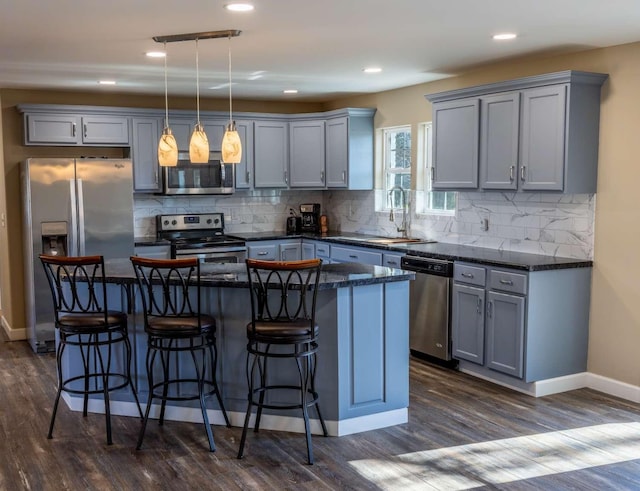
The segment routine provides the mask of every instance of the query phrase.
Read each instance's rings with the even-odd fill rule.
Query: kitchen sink
[[[390,245],[393,244],[422,243],[430,243],[435,241],[424,239],[411,238],[393,237],[351,237],[345,236],[343,237],[332,237],[334,238],[343,240],[360,242],[374,244]]]

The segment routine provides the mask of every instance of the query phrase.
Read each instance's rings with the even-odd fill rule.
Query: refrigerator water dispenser
[[[67,256],[68,225],[66,221],[56,221],[54,222],[41,222],[42,254],[57,256]]]

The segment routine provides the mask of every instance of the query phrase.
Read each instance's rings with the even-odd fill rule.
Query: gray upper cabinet
[[[289,123],[289,149],[290,187],[295,188],[321,188],[325,186],[325,120],[313,120],[311,121],[293,121]]]
[[[326,188],[361,190],[368,190],[373,189],[374,177],[374,124],[373,117],[375,113],[375,109],[357,108],[336,111],[327,114],[326,125]]]
[[[188,152],[191,135],[195,122],[195,118],[172,118],[170,115],[169,124],[179,149],[178,150],[182,152]]]
[[[572,71],[566,71],[427,95],[432,104],[434,168],[434,189],[461,189],[547,191],[570,193],[594,193],[596,188],[599,130],[600,88],[607,78],[606,74]],[[475,180],[478,160],[473,155],[479,147],[479,183]],[[473,103],[479,104],[478,115],[473,112]],[[479,121],[479,126],[473,127],[474,121]]]
[[[481,122],[480,153],[480,170],[481,174],[480,185],[482,189],[500,189],[513,190],[517,189],[520,109],[520,94],[516,92],[486,96],[481,98],[480,103]]]
[[[241,162],[236,165],[235,175],[236,183],[236,189],[249,189],[253,187],[253,173],[252,173],[254,161],[254,121],[236,120],[236,126],[242,145],[242,155]]]
[[[157,152],[159,139],[162,131],[163,123],[163,118],[141,117],[132,117],[132,141],[131,152],[133,168],[133,181],[134,191],[141,192],[157,192],[161,191],[161,185]]]
[[[433,104],[433,152],[432,185],[433,189],[474,189],[478,187],[478,153],[480,104],[477,98],[451,101]]]
[[[26,145],[44,145],[53,146],[82,145],[105,146],[129,146],[129,121],[127,117],[123,116],[91,115],[55,113],[45,113],[35,112],[26,114],[25,121],[24,141]]]
[[[255,121],[254,126],[254,188],[287,188],[289,184],[288,166],[289,162],[288,143],[288,123],[280,121]]]

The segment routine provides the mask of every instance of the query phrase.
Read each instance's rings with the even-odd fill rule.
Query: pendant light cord
[[[164,60],[164,74],[165,96],[165,128],[169,128],[168,111],[168,95],[167,72],[167,57],[166,40],[164,43],[164,49],[165,53]]]
[[[228,72],[229,80],[229,97],[230,117],[230,129],[233,124],[232,109],[232,90],[231,67],[231,35],[228,38],[228,68],[229,74]]]
[[[198,42],[198,38],[195,39],[196,45],[196,71],[197,77],[196,75],[197,97],[197,122],[198,126],[200,124],[199,113],[200,106],[199,103],[199,69]]]

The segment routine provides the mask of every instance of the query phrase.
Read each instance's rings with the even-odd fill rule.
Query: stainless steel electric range
[[[224,234],[224,213],[207,213],[205,214],[164,215],[156,215],[158,238],[171,241],[171,258],[177,258],[198,257],[201,262],[212,263],[240,263],[246,259],[246,245],[243,239]]]

